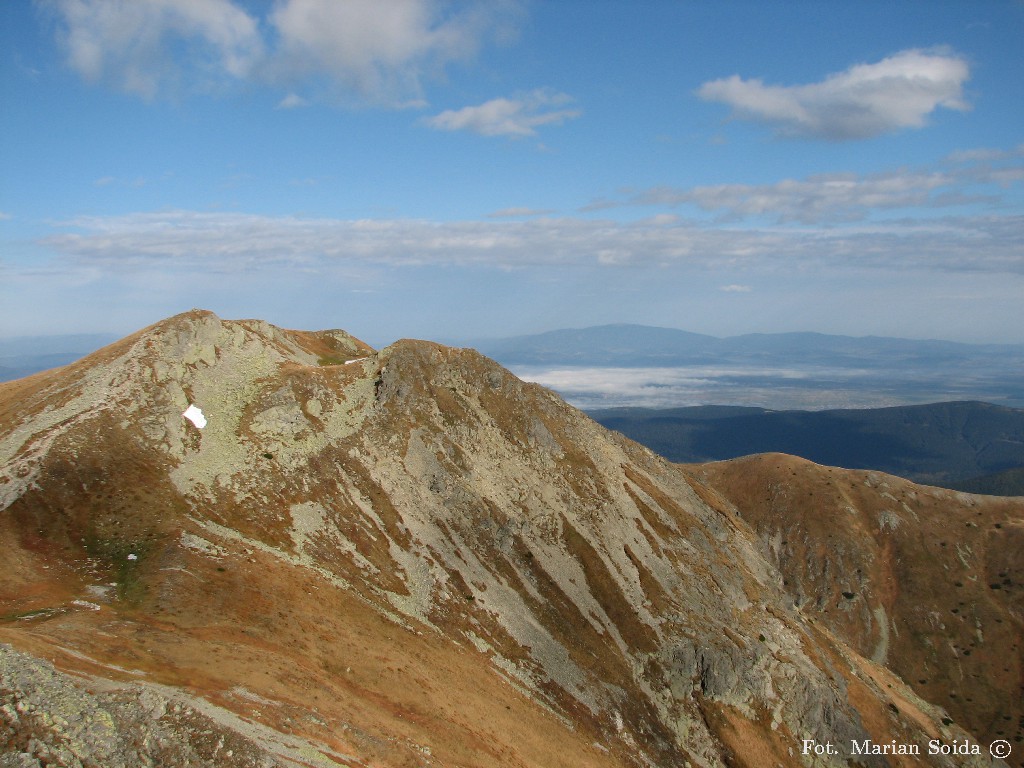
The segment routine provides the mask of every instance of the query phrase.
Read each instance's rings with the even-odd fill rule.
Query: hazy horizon
[[[766,335],[806,334],[843,337],[857,339],[880,338],[927,342],[946,342],[978,346],[992,345],[997,346],[1020,347],[1024,342],[965,342],[947,338],[930,337],[894,336],[875,334],[834,334],[808,329],[772,332],[759,329],[742,333],[728,334],[701,333],[687,328],[626,322],[610,322],[596,325],[553,327],[525,333],[484,335],[480,336],[450,335],[430,338],[419,335],[397,336],[393,338],[381,337],[378,343],[373,343],[370,338],[356,336],[376,349],[380,349],[403,338],[418,338],[447,345],[458,346],[489,341],[494,342],[566,331],[582,331],[614,326],[673,331],[706,336],[723,340],[743,336]],[[153,324],[149,323],[122,331],[100,330],[85,330],[66,333],[41,333],[9,334],[0,332],[0,344],[31,340],[86,339],[105,340],[109,344]],[[316,331],[337,329],[352,333],[349,328],[338,325],[325,325],[321,327],[310,327],[284,326],[277,323],[271,323],[280,327],[288,327],[293,330]],[[267,320],[267,318],[248,315],[233,317],[224,317],[215,312],[224,320]],[[87,345],[72,345],[71,352],[80,348],[93,351],[103,345],[91,347]],[[167,318],[162,316],[153,322],[158,322]]]
[[[400,338],[499,337],[626,322],[726,337],[752,333],[804,332],[984,343],[1024,343],[1024,56],[1024,4],[1011,0],[933,5],[925,15],[917,3],[575,3],[404,0],[385,13],[369,0],[165,1],[120,5],[110,0],[39,0],[0,4],[0,81],[6,106],[0,119],[0,336],[128,332],[197,306],[226,318],[257,317],[291,329],[339,327],[374,343]]]

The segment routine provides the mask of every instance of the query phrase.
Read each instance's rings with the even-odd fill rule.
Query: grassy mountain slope
[[[1024,522],[1018,516],[1021,500],[976,497],[949,490],[925,487],[882,473],[838,470],[782,454],[767,454],[711,464],[688,465],[687,472],[756,530],[764,554],[779,568],[801,611],[844,639],[865,656],[882,663],[910,684],[920,697],[943,705],[954,719],[990,739],[1002,738],[1019,745],[1024,737],[1024,650],[1018,630],[1024,606]]]

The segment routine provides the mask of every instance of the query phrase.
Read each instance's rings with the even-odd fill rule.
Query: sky
[[[452,341],[623,322],[678,328],[712,335],[796,331],[1024,344],[1024,2],[1012,0],[809,2],[542,0],[4,0],[0,10],[0,336],[100,332],[123,334],[197,306],[230,318],[258,317],[292,329],[342,328],[377,346],[404,336]]]

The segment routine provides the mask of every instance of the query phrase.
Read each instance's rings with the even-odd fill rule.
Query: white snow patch
[[[183,413],[182,416],[192,422],[197,428],[202,429],[207,425],[207,420],[202,411],[198,407],[191,403]]]
[[[101,611],[101,606],[91,602],[78,599],[72,601],[73,605],[95,611]]]
[[[344,364],[347,365],[355,363],[361,362],[367,359],[366,357],[360,357],[362,358],[358,358],[345,361]]]

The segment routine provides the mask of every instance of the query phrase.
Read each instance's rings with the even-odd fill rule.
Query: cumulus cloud
[[[450,63],[471,58],[488,37],[499,37],[516,22],[518,0],[473,1],[451,5],[435,0],[280,0],[274,4],[245,5],[238,0],[36,0],[57,19],[58,35],[70,66],[88,81],[107,81],[126,91],[151,100],[181,86],[205,88],[234,81],[270,83],[290,89],[280,106],[296,106],[313,96],[349,97],[392,105],[416,103],[421,99],[423,78],[437,75]],[[261,18],[247,9],[268,8]]]
[[[495,16],[481,4],[469,3],[445,13],[445,6],[432,0],[390,0],[384,4],[376,0],[288,0],[277,5],[268,18],[281,39],[275,69],[290,79],[323,76],[372,100],[416,99],[420,96],[421,78],[426,74],[437,72],[446,64],[472,57]]]
[[[936,220],[907,220],[833,228],[710,228],[684,222],[671,226],[644,221],[628,223],[577,218],[546,218],[523,221],[342,220],[178,211],[103,217],[81,217],[66,223],[66,231],[46,238],[43,244],[81,265],[136,269],[174,267],[226,272],[266,268],[281,268],[319,271],[343,264],[356,265],[492,267],[507,269],[560,266],[616,269],[629,267],[766,270],[857,269],[967,271],[1024,274],[1023,216],[950,217]]]
[[[761,79],[744,79],[738,75],[703,83],[697,94],[705,100],[725,103],[732,107],[736,116],[772,125],[779,135],[816,138],[837,141],[863,139],[908,128],[922,128],[930,114],[940,107],[962,111],[969,108],[963,96],[963,87],[970,74],[969,65],[964,58],[942,51],[906,50],[873,64],[858,64],[815,83],[787,86],[765,84]]]
[[[751,287],[747,285],[737,284],[727,284],[719,287],[719,290],[728,293],[748,293],[752,291]]]
[[[150,100],[167,88],[176,88],[184,78],[207,87],[227,79],[245,79],[265,52],[256,19],[229,0],[146,0],[142,2],[128,2],[124,0],[43,0],[42,5],[54,13],[59,21],[59,38],[71,67],[89,81],[110,81],[125,91]],[[175,48],[184,43],[188,56],[176,55]]]
[[[568,95],[545,89],[539,89],[513,98],[497,98],[476,106],[469,106],[454,110],[448,110],[425,120],[426,124],[436,129],[451,131],[467,130],[485,136],[527,137],[536,135],[536,128],[545,125],[558,124],[580,116],[581,111],[567,106],[573,101]]]

